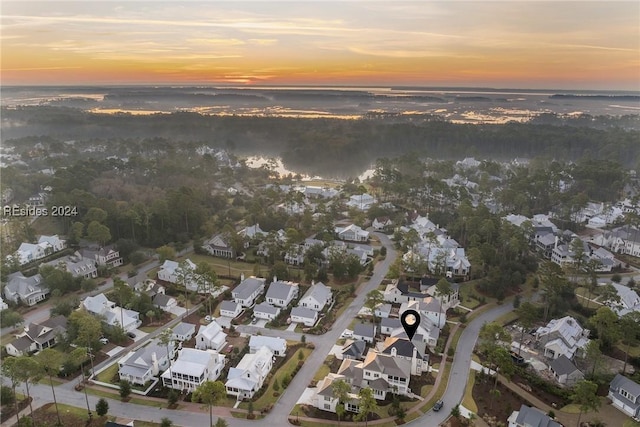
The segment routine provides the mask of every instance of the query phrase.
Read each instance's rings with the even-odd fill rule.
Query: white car
[[[99,340],[100,343],[104,345],[108,344],[109,342],[109,340],[105,337],[101,337]]]
[[[205,321],[207,322],[211,322],[212,320],[212,316],[208,315],[205,317]]]

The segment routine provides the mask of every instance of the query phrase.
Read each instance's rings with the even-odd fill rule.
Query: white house
[[[225,357],[217,352],[212,350],[200,350],[188,348],[183,348],[179,353],[177,360],[161,376],[164,386],[172,388],[179,391],[192,392],[205,381],[214,381],[218,379],[223,369],[225,362]]]
[[[64,240],[59,239],[58,235],[53,235],[51,236],[41,235],[36,244],[28,243],[22,243],[14,255],[17,259],[20,265],[23,265],[36,260],[41,259],[48,255],[55,253],[65,248],[66,244]]]
[[[214,320],[207,325],[201,325],[197,335],[195,347],[202,350],[211,349],[218,351],[222,350],[226,344],[226,340],[227,334],[223,332],[222,327]]]
[[[352,224],[345,227],[336,227],[335,232],[338,238],[345,241],[366,242],[369,240],[369,232],[365,230],[354,224]]]
[[[429,359],[428,354],[426,354],[424,345],[419,348],[412,341],[407,338],[387,337],[380,348],[380,353],[393,357],[409,361],[411,368],[411,375],[420,375],[424,372],[427,372],[429,367],[428,363]]]
[[[172,297],[162,293],[157,293],[152,299],[153,304],[158,307],[164,311],[169,312],[173,309],[178,306],[177,300]]]
[[[202,248],[208,253],[213,256],[218,257],[234,259],[236,255],[235,251],[232,246],[228,243],[227,239],[222,234],[218,234],[207,240],[203,242]]]
[[[256,298],[264,292],[266,278],[259,278],[252,276],[246,279],[242,276],[241,282],[232,292],[232,297],[236,303],[240,304],[244,307],[251,307],[254,305]]]
[[[172,340],[182,342],[191,340],[196,331],[196,325],[184,322],[182,322],[177,325],[173,328],[171,338]]]
[[[262,386],[273,365],[273,354],[268,347],[262,347],[255,352],[244,356],[235,368],[231,368],[227,376],[227,381],[225,384],[227,394],[236,396],[238,400],[251,399],[254,395]]]
[[[563,355],[572,360],[575,356],[584,357],[585,348],[589,341],[588,338],[590,331],[582,328],[576,320],[569,316],[551,320],[546,326],[538,328],[534,334],[537,340],[543,345],[545,357],[555,359]]]
[[[42,276],[39,274],[29,277],[25,277],[21,272],[16,272],[9,275],[7,284],[4,288],[4,294],[6,299],[16,304],[21,303],[31,306],[45,299],[50,292],[48,288],[43,282]]]
[[[538,427],[562,427],[562,425],[552,419],[543,412],[538,409],[522,404],[519,411],[513,411],[508,420],[508,427],[530,427],[534,426]]]
[[[619,302],[608,302],[614,312],[615,311],[620,317],[632,311],[640,312],[640,297],[635,290],[633,290],[627,286],[612,282],[611,284],[615,289],[620,300]]]
[[[372,225],[373,228],[378,231],[392,226],[393,224],[390,218],[386,217],[380,217],[378,218],[374,218]]]
[[[133,384],[144,386],[148,382],[158,377],[161,372],[168,368],[169,364],[169,358],[173,356],[173,343],[169,344],[169,353],[166,346],[162,345],[158,345],[154,343],[135,351],[130,352],[118,361],[118,371],[120,380],[127,380]]]
[[[234,301],[225,300],[221,302],[220,307],[220,316],[224,317],[235,318],[241,314],[242,310],[242,305]]]
[[[549,371],[555,380],[559,384],[571,387],[580,381],[584,379],[584,375],[575,365],[575,364],[564,355],[562,355],[557,358],[550,361],[549,366]]]
[[[259,319],[270,320],[268,321],[275,319],[279,314],[281,310],[280,308],[271,305],[265,302],[258,304],[253,308],[253,313],[255,318]]]
[[[49,265],[70,273],[75,278],[81,277],[88,278],[96,278],[98,274],[95,259],[85,258],[77,251],[75,253],[43,264],[41,265]]]
[[[269,348],[275,356],[283,357],[286,355],[287,343],[285,339],[265,336],[259,335],[251,335],[249,341],[250,353],[254,353],[258,352],[260,348],[265,347]]]
[[[394,392],[398,394],[406,395],[410,393],[409,384],[411,373],[411,362],[404,359],[383,354],[373,351],[369,351],[366,356],[363,362],[351,359],[344,359],[337,373],[345,376],[345,381],[349,382],[356,390],[366,387],[372,388],[374,397],[379,400],[385,400],[387,392]]]
[[[364,341],[368,343],[373,344],[375,340],[376,331],[376,327],[374,324],[370,323],[365,324],[361,323],[357,323],[354,327],[353,334],[353,340],[359,340]]]
[[[322,311],[325,306],[331,302],[332,296],[331,288],[325,285],[321,282],[313,283],[298,303],[298,306],[308,308],[317,311]]]
[[[105,295],[102,293],[93,297],[89,296],[83,300],[82,305],[89,313],[100,316],[108,325],[121,328],[127,332],[131,332],[140,326],[142,322],[139,317],[139,313],[135,311],[121,308],[113,302],[108,300]]]
[[[372,196],[366,193],[363,194],[350,196],[349,200],[346,203],[347,206],[355,208],[364,211],[368,210],[372,205],[376,203],[376,199]]]
[[[640,418],[640,385],[632,380],[621,375],[617,374],[611,382],[610,384],[608,396],[611,399],[613,406],[630,416],[636,419]]]
[[[266,293],[265,298],[268,303],[275,306],[283,308],[287,307],[298,295],[299,289],[299,285],[300,284],[288,281],[279,281],[275,279],[269,286]]]
[[[58,235],[41,235],[38,240],[38,245],[45,245],[45,247],[50,248],[52,252],[57,252],[63,250],[66,246],[66,241],[61,239],[60,239]],[[45,250],[46,253],[46,248]]]
[[[392,308],[391,304],[387,303],[380,303],[382,304],[378,304],[375,308],[374,313],[377,318],[387,318],[390,316]]]
[[[190,282],[194,281],[190,276],[195,272],[196,266],[190,259],[186,259],[183,264],[183,271],[181,271],[181,266],[178,262],[170,260],[166,260],[160,268],[157,274],[159,279],[166,282],[183,285],[182,280],[187,280],[186,284],[187,288],[193,288],[197,286]],[[185,277],[180,277],[182,275]]]
[[[5,310],[3,309],[8,309],[8,305],[4,301],[0,295],[0,311]]]
[[[291,311],[291,322],[296,323],[301,323],[308,327],[314,326],[317,321],[318,317],[318,312],[312,309],[304,307],[294,307]]]
[[[399,315],[402,315],[406,310],[411,309],[418,311],[422,318],[426,318],[436,326],[441,329],[443,328],[446,322],[446,313],[439,301],[432,297],[425,297],[419,301],[411,301],[401,304],[399,311]]]

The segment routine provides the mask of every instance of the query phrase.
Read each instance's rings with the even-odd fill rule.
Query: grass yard
[[[326,362],[322,363],[314,376],[313,380],[317,382],[322,380],[324,378],[330,373],[330,366],[331,361],[334,357],[335,356],[330,356],[324,361]]]
[[[128,402],[133,404],[137,404],[152,407],[163,408],[167,406],[167,400],[150,400],[134,397],[137,395],[131,394],[130,400]],[[117,390],[114,389],[112,393],[101,389],[97,389],[92,387],[86,387],[85,389],[87,393],[95,396],[118,400],[120,398]]]
[[[473,387],[475,383],[475,377],[476,371],[471,369],[470,373],[465,391],[464,397],[463,398],[462,405],[466,408],[475,413],[477,413],[478,409],[476,404],[473,398],[472,393]]]
[[[111,383],[114,377],[115,377],[118,372],[118,365],[119,364],[115,363],[114,364],[110,366],[96,376],[96,380],[102,382],[107,383]]]
[[[515,321],[519,318],[518,314],[514,311],[510,311],[512,312],[507,313],[504,315],[499,317],[495,322],[500,324],[502,325],[506,325]]]
[[[212,266],[218,275],[231,276],[235,276],[239,277],[243,272],[246,277],[254,275],[254,269],[257,264],[246,263],[244,262],[227,260],[222,258],[216,258],[211,256],[191,253],[185,258],[188,258],[196,264],[203,262]],[[269,271],[269,267],[265,265],[259,265],[261,276],[266,277]],[[181,257],[177,259],[180,261],[186,257]]]
[[[45,235],[64,234],[63,226],[62,222],[53,217],[49,216],[40,216],[31,226],[33,229],[35,235]]]
[[[447,363],[445,369],[443,379],[440,383],[433,397],[429,400],[424,403],[419,407],[421,412],[424,413],[428,412],[439,399],[441,398],[445,391],[447,386],[448,380],[450,373],[451,363]]]
[[[628,419],[628,420],[624,422],[623,427],[640,427],[640,422],[635,421],[632,419]]]

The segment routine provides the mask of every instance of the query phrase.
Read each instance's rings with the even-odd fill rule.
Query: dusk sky
[[[506,88],[605,89],[640,90],[640,2],[532,1],[417,2],[369,1],[334,2],[328,1],[247,2],[243,1],[67,1],[1,1],[1,85],[74,84],[247,84],[480,86]]]

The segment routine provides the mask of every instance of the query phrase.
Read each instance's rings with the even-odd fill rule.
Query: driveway
[[[138,329],[134,329],[136,330],[131,331],[131,333],[135,334],[135,338],[132,338],[134,342],[138,343],[137,342],[145,338],[145,337],[149,334],[145,332]]]
[[[216,323],[218,323],[221,327],[225,328],[229,328],[231,325],[232,318],[221,316],[217,318],[216,319]]]

